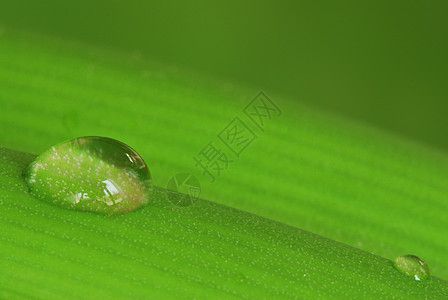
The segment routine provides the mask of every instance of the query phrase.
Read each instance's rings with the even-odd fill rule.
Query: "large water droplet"
[[[404,274],[408,276],[412,277],[416,280],[425,280],[430,278],[430,273],[428,265],[420,258],[416,256],[412,255],[405,255],[395,259],[394,264],[395,268]]]
[[[132,211],[148,203],[151,190],[151,180],[149,171],[144,161],[137,152],[128,146],[116,140],[102,137],[82,137],[54,146],[36,158],[26,169],[25,178],[31,193],[38,198],[69,209],[94,212],[105,214],[118,214]]]

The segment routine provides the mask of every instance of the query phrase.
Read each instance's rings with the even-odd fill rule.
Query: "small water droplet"
[[[430,271],[428,265],[420,258],[416,256],[412,255],[404,255],[406,256],[401,256],[395,259],[394,264],[395,268],[404,274],[408,276],[412,277],[416,280],[420,281],[421,280],[425,280],[430,278]]]
[[[27,168],[25,174],[25,179],[32,194],[39,199],[70,209],[93,212],[104,214],[119,214],[132,211],[148,203],[151,191],[151,180],[149,171],[144,161],[138,153],[125,144],[113,139],[101,137],[81,137],[55,146],[38,156]]]

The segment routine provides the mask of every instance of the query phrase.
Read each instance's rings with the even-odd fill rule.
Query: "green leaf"
[[[264,297],[369,296],[404,297],[408,294],[420,297],[441,297],[446,294],[446,283],[436,277],[448,278],[447,235],[448,160],[445,154],[376,130],[307,108],[298,101],[267,92],[284,114],[267,122],[263,132],[256,128],[242,111],[260,90],[217,82],[194,73],[155,64],[127,54],[92,48],[76,43],[6,30],[0,38],[0,145],[25,152],[39,154],[61,141],[80,136],[106,136],[125,142],[142,154],[150,169],[156,186],[164,187],[171,177],[180,172],[194,173],[201,181],[204,199],[187,208],[173,206],[161,190],[153,205],[122,216],[107,218],[83,212],[68,211],[39,201],[28,195],[21,174],[31,156],[3,149],[0,184],[2,253],[0,282],[3,295],[32,296],[40,298],[79,298],[165,296],[194,297],[223,296]],[[193,159],[211,140],[227,151],[217,136],[235,116],[247,123],[258,137],[212,184]],[[415,282],[394,269],[391,260],[404,254],[413,254],[425,259],[435,277],[426,282]],[[387,258],[382,258],[294,228],[304,229]]]
[[[3,196],[2,213],[0,217],[1,261],[0,288],[3,298],[20,297],[83,299],[166,297],[192,298],[197,297],[291,298],[354,297],[405,297],[409,296],[434,298],[448,295],[448,283],[436,278],[424,284],[408,278],[395,270],[391,261],[379,257],[286,225],[204,200],[200,200],[188,208],[174,206],[167,199],[164,189],[158,189],[149,206],[125,215],[106,217],[94,213],[71,211],[35,199],[27,193],[27,187],[22,178],[23,171],[34,156],[1,148],[0,170],[10,170],[0,178]]]

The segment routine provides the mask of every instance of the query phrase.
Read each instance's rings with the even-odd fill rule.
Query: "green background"
[[[94,45],[108,46],[127,51],[130,55],[141,56],[176,66],[191,68],[213,76],[225,78],[229,82],[243,82],[256,88],[291,96],[298,101],[375,125],[444,149],[448,148],[448,128],[446,119],[448,87],[448,1],[209,1],[151,1],[135,0],[125,1],[58,1],[54,0],[32,1],[3,1],[0,10],[0,25],[11,25],[25,29],[53,34],[60,37],[82,40]]]

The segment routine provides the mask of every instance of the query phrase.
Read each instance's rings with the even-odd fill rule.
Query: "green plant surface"
[[[198,0],[193,3],[174,0],[127,0],[125,5],[120,1],[86,0],[69,1],[49,0],[5,1],[0,10],[0,25],[13,26],[67,38],[79,39],[89,44],[113,46],[162,61],[184,65],[218,76],[253,84],[269,92],[277,90],[320,108],[369,122],[379,127],[438,146],[448,151],[446,118],[448,90],[448,62],[447,58],[448,48],[448,0],[423,1],[419,0],[374,1],[332,0],[310,1],[280,1],[275,0],[255,1],[228,0],[224,2]]]
[[[0,147],[0,170],[9,170],[1,173],[0,184],[3,193],[0,220],[1,259],[0,288],[2,298],[81,299],[96,299],[164,297],[189,299],[198,297],[227,298],[299,298],[358,297],[363,298],[394,297],[439,298],[448,296],[448,282],[436,278],[424,283],[413,280],[397,271],[391,261],[286,225],[201,199],[188,208],[174,206],[167,200],[164,189],[158,189],[151,200],[151,205],[125,215],[106,217],[94,213],[70,211],[31,197],[22,178],[23,172],[34,156]]]
[[[448,160],[446,154],[377,130],[308,108],[299,102],[280,95],[267,93],[284,113],[268,122],[264,132],[256,131],[258,139],[211,184],[192,159],[212,140],[218,144],[217,135],[236,115],[246,121],[242,110],[260,90],[215,81],[196,74],[156,64],[132,55],[84,46],[80,43],[5,30],[0,39],[0,145],[23,152],[39,154],[61,141],[80,136],[107,136],[124,142],[138,151],[148,164],[156,186],[163,187],[175,173],[192,172],[202,181],[202,198],[215,203],[201,201],[189,208],[170,207],[160,199],[153,205],[134,213],[113,219],[60,209],[37,201],[26,194],[20,174],[4,161],[1,171],[15,173],[2,177],[2,236],[6,246],[1,248],[6,258],[20,258],[14,267],[2,268],[2,283],[6,291],[31,293],[64,291],[75,279],[87,285],[78,293],[113,293],[120,291],[139,294],[154,286],[153,293],[172,291],[187,295],[205,295],[218,292],[219,288],[252,296],[265,292],[286,296],[355,295],[368,291],[378,296],[403,296],[405,292],[418,296],[428,293],[444,293],[444,283],[433,278],[427,286],[400,278],[389,260],[405,254],[413,254],[425,259],[434,276],[448,279],[447,233]],[[95,280],[118,283],[114,276],[132,276],[123,281],[123,287],[101,291]],[[304,281],[308,270],[297,272],[297,264],[313,266],[320,281]],[[290,226],[303,229],[386,258],[380,258],[301,231]],[[252,259],[259,268],[269,265],[265,276],[238,259]],[[74,278],[64,279],[63,262],[72,253],[75,258],[66,268]],[[53,248],[64,250],[59,263],[51,264],[58,252],[51,252]],[[159,271],[148,275],[143,269],[155,263]],[[138,275],[146,275],[148,280],[138,286]],[[46,281],[39,275],[58,273]],[[218,205],[220,204],[254,214],[258,217]],[[260,281],[260,285],[247,285],[246,277],[255,282]],[[307,247],[307,251],[292,251],[296,247]],[[235,277],[243,280],[238,290]],[[233,260],[229,248],[237,251]],[[173,278],[189,279],[188,283]],[[140,268],[133,276],[133,268]]]

